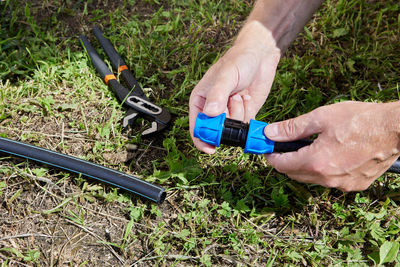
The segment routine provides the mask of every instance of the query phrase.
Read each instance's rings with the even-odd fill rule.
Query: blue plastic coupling
[[[267,154],[273,153],[275,144],[275,142],[267,138],[264,133],[264,129],[268,124],[264,122],[255,120],[250,120],[248,134],[245,147],[244,150],[245,153],[258,154],[264,154],[269,153]]]
[[[224,113],[218,116],[214,117],[210,117],[202,113],[198,113],[196,121],[193,135],[201,140],[206,143],[219,147],[220,145],[223,127],[225,122],[226,114]]]
[[[245,153],[259,154],[272,153],[274,149],[275,142],[267,138],[264,134],[264,129],[267,123],[255,120],[251,120],[250,123],[245,123],[240,121],[227,118],[225,113],[215,117],[209,117],[203,113],[199,113],[196,120],[194,131],[194,137],[198,138],[202,141],[217,147],[221,144],[224,144],[234,146],[239,146],[243,148]]]

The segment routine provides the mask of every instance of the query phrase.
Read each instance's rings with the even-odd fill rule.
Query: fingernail
[[[217,112],[218,107],[218,103],[214,102],[210,102],[212,103],[206,103],[205,107],[203,108],[203,112],[207,114],[213,114]]]
[[[274,124],[270,124],[265,127],[265,135],[269,138],[273,138],[278,136],[279,134],[278,129],[278,125],[273,123]]]

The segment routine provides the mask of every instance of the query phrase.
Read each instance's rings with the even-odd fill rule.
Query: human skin
[[[255,5],[245,24],[239,33],[233,45],[206,73],[192,92],[189,103],[189,119],[191,136],[197,148],[204,152],[211,154],[215,152],[216,148],[193,137],[193,130],[197,114],[203,112],[209,116],[216,116],[224,112],[230,118],[244,121],[248,121],[255,116],[265,101],[269,93],[281,55],[300,31],[321,3],[321,0],[287,0],[283,1],[277,0],[258,0]]]
[[[399,155],[399,127],[400,111],[399,102],[383,104],[379,103],[344,102],[320,108],[296,118],[268,125],[265,129],[266,136],[275,141],[292,141],[318,134],[318,138],[309,146],[295,152],[265,155],[268,162],[279,171],[298,181],[332,187],[347,191],[357,191],[366,189],[372,182],[389,168]],[[232,119],[248,121],[256,115],[268,96],[281,55],[323,1],[300,1],[258,0],[254,8],[232,47],[206,73],[191,93],[189,119],[191,136],[197,148],[206,153],[213,154],[216,148],[193,137],[193,130],[197,113],[202,112],[209,116],[216,116],[224,112]]]
[[[285,173],[291,178],[301,182],[318,184],[328,187],[337,188],[345,192],[365,190],[396,161],[400,153],[400,128],[399,124],[400,118],[400,102],[384,103],[369,103],[348,101],[318,108],[309,113],[300,116],[296,118],[268,125],[265,129],[266,136],[272,140],[284,142],[302,139],[318,134],[317,138],[310,146],[304,147],[295,152],[266,154],[267,161],[279,171]]]

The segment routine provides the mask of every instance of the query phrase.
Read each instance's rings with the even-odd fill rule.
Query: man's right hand
[[[265,102],[270,90],[281,54],[275,43],[271,33],[261,24],[255,21],[245,25],[234,44],[206,73],[191,93],[189,105],[190,110],[189,114],[190,132],[195,145],[201,151],[211,154],[215,152],[215,148],[193,137],[193,131],[197,114],[202,112],[209,116],[217,116],[226,111],[228,117],[236,120],[247,121],[254,117]],[[270,39],[265,37],[270,35]]]

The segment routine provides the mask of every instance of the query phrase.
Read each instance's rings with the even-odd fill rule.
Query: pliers
[[[123,120],[123,126],[126,130],[139,116],[139,115],[151,121],[151,127],[142,132],[142,136],[146,136],[163,130],[168,124],[171,118],[170,113],[165,109],[151,102],[146,96],[138,83],[124,61],[107,38],[105,38],[102,32],[98,27],[94,27],[92,31],[110,59],[115,70],[123,77],[130,89],[129,90],[119,83],[116,77],[100,57],[89,41],[84,35],[80,36],[80,41],[88,54],[93,64],[106,84],[112,88],[121,103],[128,107],[127,112]]]

